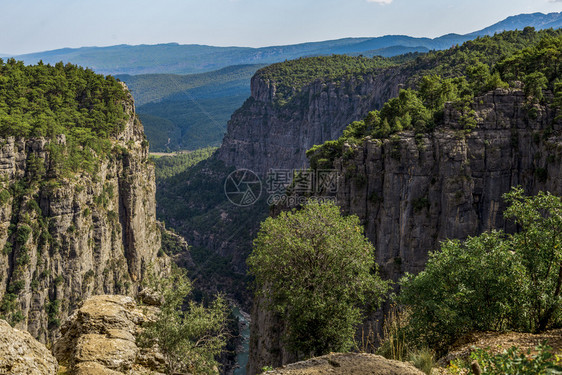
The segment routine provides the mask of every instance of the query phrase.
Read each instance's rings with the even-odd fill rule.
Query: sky
[[[102,46],[121,44],[151,44],[175,42],[182,44],[203,44],[219,46],[242,46],[257,47],[336,39],[346,37],[372,37],[393,34],[427,37],[435,37],[450,33],[464,34],[481,29],[515,14],[539,12],[545,13],[562,11],[562,0],[157,0],[0,0],[0,54],[18,54],[43,51],[65,47]]]

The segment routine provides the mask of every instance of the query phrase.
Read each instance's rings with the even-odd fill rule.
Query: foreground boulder
[[[57,373],[58,369],[58,365],[57,361],[46,347],[35,339],[28,332],[12,328],[6,321],[0,319],[0,374],[23,375],[53,375]]]
[[[123,373],[152,374],[164,371],[164,357],[158,352],[137,347],[136,338],[142,329],[141,325],[153,317],[156,307],[152,306],[138,307],[132,297],[113,295],[102,295],[89,298],[63,325],[61,329],[62,337],[54,344],[54,353],[60,363],[68,367],[71,373],[79,375],[111,375]]]
[[[378,355],[362,353],[335,353],[315,358],[305,361],[294,363],[275,370],[266,372],[269,375],[319,375],[323,374],[340,375],[362,375],[366,374],[373,375],[423,375],[424,373],[409,364],[400,361],[390,360]]]

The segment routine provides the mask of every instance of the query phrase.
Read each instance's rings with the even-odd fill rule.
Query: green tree
[[[443,349],[463,335],[471,331],[501,330],[509,327],[509,323],[518,319],[518,299],[522,294],[521,275],[523,271],[521,267],[517,266],[516,257],[502,233],[494,231],[477,237],[472,237],[463,242],[456,240],[450,240],[443,243],[439,251],[431,253],[425,269],[416,276],[406,275],[400,282],[402,288],[398,300],[411,310],[410,319],[408,328],[410,335],[436,349]]]
[[[548,80],[545,75],[541,72],[534,72],[529,74],[524,77],[525,90],[526,96],[533,97],[540,101],[543,97],[543,89],[546,89],[548,85]]]
[[[228,311],[225,299],[219,296],[207,307],[190,300],[186,305],[185,300],[191,291],[191,284],[186,275],[185,270],[174,267],[171,275],[167,278],[158,278],[149,270],[145,283],[154,292],[162,296],[163,302],[156,320],[147,324],[139,341],[140,346],[151,347],[157,344],[165,357],[168,373],[172,374],[181,371],[187,371],[198,374],[218,374],[218,363],[215,358],[219,355],[226,344],[226,323]]]
[[[256,295],[269,301],[269,308],[281,314],[288,325],[288,333],[285,339],[290,349],[298,354],[319,355],[334,351],[346,351],[352,347],[355,328],[362,318],[362,306],[370,302],[375,308],[388,286],[377,274],[373,247],[363,235],[363,230],[356,216],[342,217],[336,205],[311,202],[298,211],[283,212],[278,217],[265,219],[254,243],[254,250],[247,260],[251,274],[255,277]]]
[[[528,308],[532,326],[529,328],[539,331],[544,331],[555,318],[559,318],[562,301],[561,295],[562,283],[562,199],[549,193],[541,192],[535,196],[525,196],[522,188],[516,188],[504,196],[510,204],[504,215],[517,223],[521,230],[510,237],[511,245],[526,271],[526,298],[521,300],[528,303]]]

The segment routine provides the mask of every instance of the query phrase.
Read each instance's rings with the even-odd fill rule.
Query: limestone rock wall
[[[503,219],[503,211],[507,207],[501,196],[513,186],[521,185],[528,194],[535,194],[541,190],[562,195],[562,122],[555,120],[554,109],[538,105],[530,108],[521,90],[496,90],[474,100],[478,124],[476,129],[465,135],[459,120],[460,114],[452,107],[446,107],[444,126],[418,140],[410,133],[402,133],[398,139],[369,140],[360,146],[350,146],[353,150],[351,158],[337,160],[339,175],[337,200],[345,212],[359,216],[365,226],[366,236],[375,244],[377,261],[382,267],[383,276],[395,280],[405,272],[416,273],[424,268],[428,251],[438,249],[440,242],[451,237],[461,239],[493,229],[514,230],[513,224]]]
[[[392,68],[379,71],[376,75],[360,76],[336,82],[327,82],[317,81],[304,88],[290,103],[280,107],[274,100],[277,83],[263,80],[258,74],[253,77],[251,83],[251,96],[240,109],[235,112],[228,124],[227,133],[217,155],[226,165],[249,169],[261,175],[265,175],[269,169],[286,169],[306,167],[308,163],[305,152],[313,146],[339,137],[347,125],[353,121],[363,119],[369,111],[380,107],[389,99],[397,95],[401,84],[405,83],[410,76],[400,68]]]
[[[0,140],[0,250],[0,315],[12,321],[18,328],[27,330],[42,342],[53,341],[61,321],[84,299],[97,294],[134,294],[147,263],[155,263],[156,269],[165,268],[166,257],[157,257],[161,244],[160,232],[155,216],[155,189],[154,170],[148,159],[148,147],[141,124],[135,116],[132,98],[125,105],[129,115],[125,128],[119,135],[111,139],[112,151],[108,157],[100,158],[96,174],[81,173],[69,178],[54,178],[54,165],[50,155],[52,145],[66,145],[65,136],[60,136],[55,139],[37,138],[27,139],[10,137]],[[31,184],[38,169],[44,169],[48,183]]]

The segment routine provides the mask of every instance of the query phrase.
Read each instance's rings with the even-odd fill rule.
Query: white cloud
[[[392,0],[368,0],[366,1],[372,3],[385,4],[390,4],[394,1]],[[562,1],[562,0],[556,0],[558,1]]]

